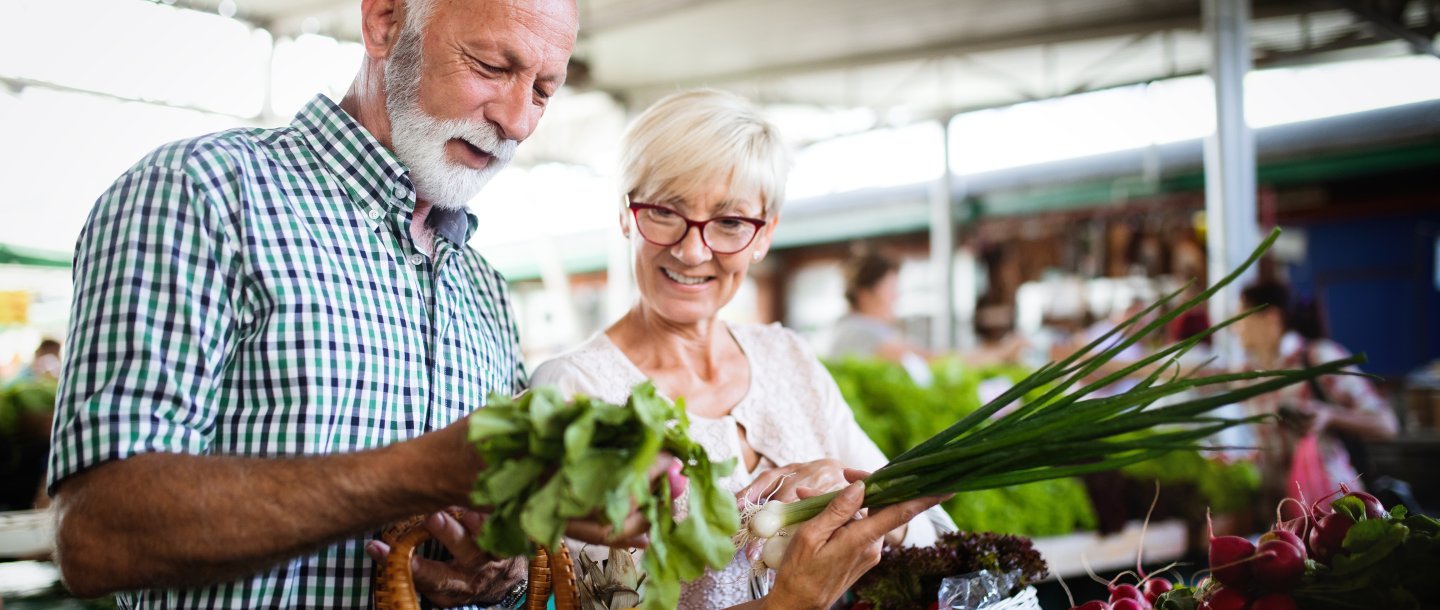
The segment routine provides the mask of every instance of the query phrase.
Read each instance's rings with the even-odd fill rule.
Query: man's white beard
[[[455,119],[441,120],[428,115],[419,107],[417,91],[387,88],[387,104],[390,117],[392,146],[396,155],[408,168],[419,198],[441,209],[464,209],[490,179],[510,162],[519,142],[501,137],[494,125],[482,120]],[[484,169],[476,170],[450,161],[445,153],[448,141],[459,138],[490,154],[492,158]]]

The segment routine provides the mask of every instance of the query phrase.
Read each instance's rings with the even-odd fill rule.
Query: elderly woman
[[[716,314],[734,297],[751,265],[764,260],[779,220],[788,160],[778,132],[741,98],[712,90],[673,94],[644,112],[622,138],[622,232],[634,245],[634,271],[641,298],[624,317],[582,345],[539,366],[531,379],[534,385],[555,385],[568,394],[580,393],[622,402],[635,384],[650,378],[667,397],[684,397],[692,434],[716,460],[737,459],[737,468],[722,482],[741,497],[794,499],[797,488],[834,489],[845,484],[843,467],[874,470],[887,460],[856,423],[833,380],[803,340],[782,326],[726,324]],[[683,588],[680,609],[723,608],[749,600],[750,561],[741,553],[724,571],[709,573]],[[886,542],[927,545],[936,537],[936,527],[953,528],[943,512],[932,508],[926,515],[888,533]],[[787,576],[783,570],[775,588],[785,588]]]

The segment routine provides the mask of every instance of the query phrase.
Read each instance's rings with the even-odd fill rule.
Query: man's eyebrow
[[[504,62],[503,69],[511,71],[523,71],[531,67],[511,48],[496,48],[494,44],[477,42],[470,45],[472,52],[469,53],[473,56],[476,52],[490,51],[499,53]],[[542,74],[536,74],[536,81],[540,83],[563,83],[567,74],[563,72],[558,73]]]

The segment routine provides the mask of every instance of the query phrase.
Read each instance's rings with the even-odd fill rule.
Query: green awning
[[[72,256],[64,253],[16,246],[5,244],[0,244],[0,265],[15,265],[67,269],[71,267]]]

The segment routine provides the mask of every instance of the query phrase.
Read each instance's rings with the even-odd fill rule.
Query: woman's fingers
[[[785,469],[778,468],[765,471],[756,476],[754,480],[737,494],[737,500],[744,502],[757,503],[762,499],[768,497],[780,483],[786,473]]]
[[[882,538],[887,533],[907,523],[925,511],[952,496],[932,496],[920,498],[873,510],[866,518],[847,524],[842,534],[859,543],[865,543]]]

